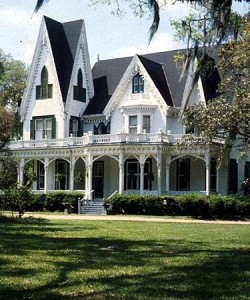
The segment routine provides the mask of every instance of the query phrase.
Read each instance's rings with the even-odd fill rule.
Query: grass
[[[7,218],[1,217],[0,222],[0,299],[108,299],[217,299],[250,299],[250,225],[197,224],[111,221],[88,221],[29,219],[11,221]]]

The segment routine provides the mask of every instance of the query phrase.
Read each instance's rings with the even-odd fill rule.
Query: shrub
[[[111,211],[112,214],[132,214],[155,215],[175,215],[208,218],[245,218],[250,217],[250,197],[228,196],[212,195],[209,197],[197,194],[193,194],[178,196],[151,196],[129,195],[115,195],[110,199]]]

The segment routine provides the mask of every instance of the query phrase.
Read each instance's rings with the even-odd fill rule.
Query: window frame
[[[138,115],[129,115],[128,118],[128,130],[129,134],[134,135],[136,135],[138,132]],[[136,125],[131,124],[130,120],[133,118],[137,119],[136,120]],[[136,131],[137,132],[132,132],[132,131]]]
[[[46,138],[51,139],[55,139],[56,137],[56,119],[54,115],[49,115],[47,116],[39,116],[33,117],[30,121],[30,139],[33,140],[40,140]],[[36,129],[37,123],[37,121],[42,121],[43,127],[42,129]],[[45,124],[46,124],[48,120],[50,120],[51,118],[51,128],[48,129]],[[41,138],[37,138],[38,136],[37,131],[43,132]],[[51,132],[51,136],[48,136],[48,132]]]
[[[132,93],[135,94],[144,93],[144,76],[138,73],[138,74],[135,75],[132,80]]]
[[[151,132],[151,115],[147,115],[143,114],[142,117],[142,132],[149,133]],[[148,117],[149,119],[149,124],[145,124],[148,126],[145,126],[144,119],[144,118]]]

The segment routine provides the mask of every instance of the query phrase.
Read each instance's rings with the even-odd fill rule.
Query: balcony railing
[[[127,143],[145,143],[149,144],[160,143],[176,144],[186,135],[182,134],[176,134],[164,133],[160,131],[155,133],[142,133],[135,135],[124,133],[114,134],[98,135],[94,135],[90,132],[85,134],[81,137],[70,137],[63,139],[54,139],[32,140],[24,140],[12,141],[8,144],[8,148],[12,150],[16,149],[45,148],[59,148],[78,147],[82,147],[88,145],[104,144]],[[191,142],[200,144],[203,142],[201,138],[193,138]]]

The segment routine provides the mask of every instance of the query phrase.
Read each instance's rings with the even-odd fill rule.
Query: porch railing
[[[175,144],[182,139],[186,135],[182,134],[176,134],[164,133],[160,131],[155,133],[140,133],[135,135],[124,133],[114,134],[98,135],[94,135],[90,132],[85,134],[81,137],[70,137],[63,139],[54,139],[32,140],[22,140],[12,141],[8,144],[8,148],[12,150],[17,149],[43,148],[41,149],[50,148],[58,148],[81,147],[88,145],[104,144],[127,143],[162,143]],[[193,137],[192,140],[193,143],[201,143],[204,141],[200,138]]]

